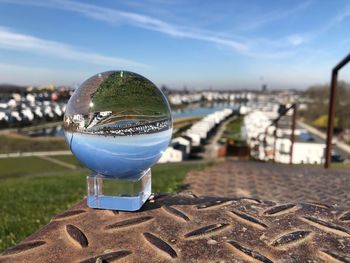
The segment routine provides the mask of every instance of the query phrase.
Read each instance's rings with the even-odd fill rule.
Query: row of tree
[[[317,127],[322,129],[326,129],[327,125],[327,120],[330,90],[329,85],[316,85],[311,87],[306,90],[303,96],[308,107],[304,110],[300,111],[300,116],[310,123]],[[350,84],[343,81],[339,81],[337,86],[336,107],[336,117],[334,121],[335,129],[336,132],[343,132],[350,129]]]

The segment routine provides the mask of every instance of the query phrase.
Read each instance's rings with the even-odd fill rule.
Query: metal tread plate
[[[288,165],[247,161],[225,161],[209,168],[204,171],[194,171],[189,173],[184,182],[186,189],[197,195],[213,196],[242,197],[258,198],[268,200],[303,202],[318,202],[336,206],[346,207],[350,207],[350,170],[346,169],[331,169],[327,170],[320,167],[308,165]]]
[[[248,198],[199,197],[195,195],[186,193],[173,195],[155,195],[139,212],[124,212],[89,209],[85,199],[71,209],[57,216],[47,225],[17,245],[4,251],[0,257],[0,262],[267,262],[350,262],[350,210],[319,203],[303,203],[266,201],[258,199]]]

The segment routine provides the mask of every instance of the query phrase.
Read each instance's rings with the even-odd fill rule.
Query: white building
[[[188,130],[184,132],[183,136],[172,139],[171,144],[166,150],[163,155],[159,161],[159,163],[174,162],[180,162],[187,158],[190,154],[193,149],[201,146],[201,141],[207,139],[209,133],[219,124],[227,118],[233,113],[233,109],[225,109],[220,111],[215,112],[205,117],[199,121],[193,124]]]
[[[181,150],[183,153],[183,158],[186,159],[190,155],[191,149],[191,141],[182,137],[177,137],[173,139],[172,138],[171,145],[172,145],[174,149]]]
[[[199,147],[201,144],[201,137],[197,134],[195,132],[187,131],[185,135],[191,139],[191,145],[194,147]]]
[[[183,155],[182,151],[175,149],[171,146],[167,148],[162,156],[158,162],[159,163],[176,162],[181,162],[183,159]]]
[[[295,135],[295,141],[293,146],[292,163],[295,164],[322,164],[324,161],[324,157],[326,145],[323,142],[306,140],[299,135]],[[290,153],[291,141],[289,135],[288,137],[276,138],[276,144],[275,161],[282,163],[290,163]]]
[[[277,128],[271,125],[278,115],[277,111],[278,107],[272,105],[264,108],[265,111],[259,110],[255,110],[246,115],[244,119],[244,126],[242,129],[241,134],[245,136],[247,142],[251,149],[251,153],[252,157],[260,160],[267,161],[274,160],[281,163],[290,163],[291,129],[291,125],[289,117],[285,117],[286,121],[282,119],[278,124]],[[292,164],[322,164],[324,161],[325,147],[326,147],[324,142],[315,138],[305,130],[297,128],[294,132],[295,138],[293,147]]]

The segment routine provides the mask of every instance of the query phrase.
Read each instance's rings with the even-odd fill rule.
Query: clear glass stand
[[[103,176],[99,174],[92,174],[87,177],[87,186],[88,190],[87,203],[90,208],[95,208],[115,210],[134,211],[139,210],[147,200],[151,194],[151,169],[149,168],[138,181],[134,181]]]

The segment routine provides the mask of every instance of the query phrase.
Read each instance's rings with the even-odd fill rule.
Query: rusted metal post
[[[336,65],[332,71],[331,84],[330,91],[329,104],[328,117],[327,134],[325,160],[325,164],[324,166],[326,169],[330,167],[331,163],[332,140],[333,135],[334,123],[335,114],[335,110],[337,83],[338,71],[350,61],[350,54],[348,54],[345,58]]]
[[[295,104],[292,105],[293,109],[292,122],[291,133],[291,137],[290,154],[290,159],[289,163],[292,164],[293,162],[293,150],[295,139],[295,131],[296,121],[296,117],[297,105]]]
[[[336,70],[333,70],[332,73],[331,84],[331,88],[329,102],[328,117],[327,132],[326,149],[325,158],[326,156],[325,165],[326,170],[330,167],[331,159],[332,141],[334,125],[335,111],[336,96],[337,80],[337,75],[338,75]]]

